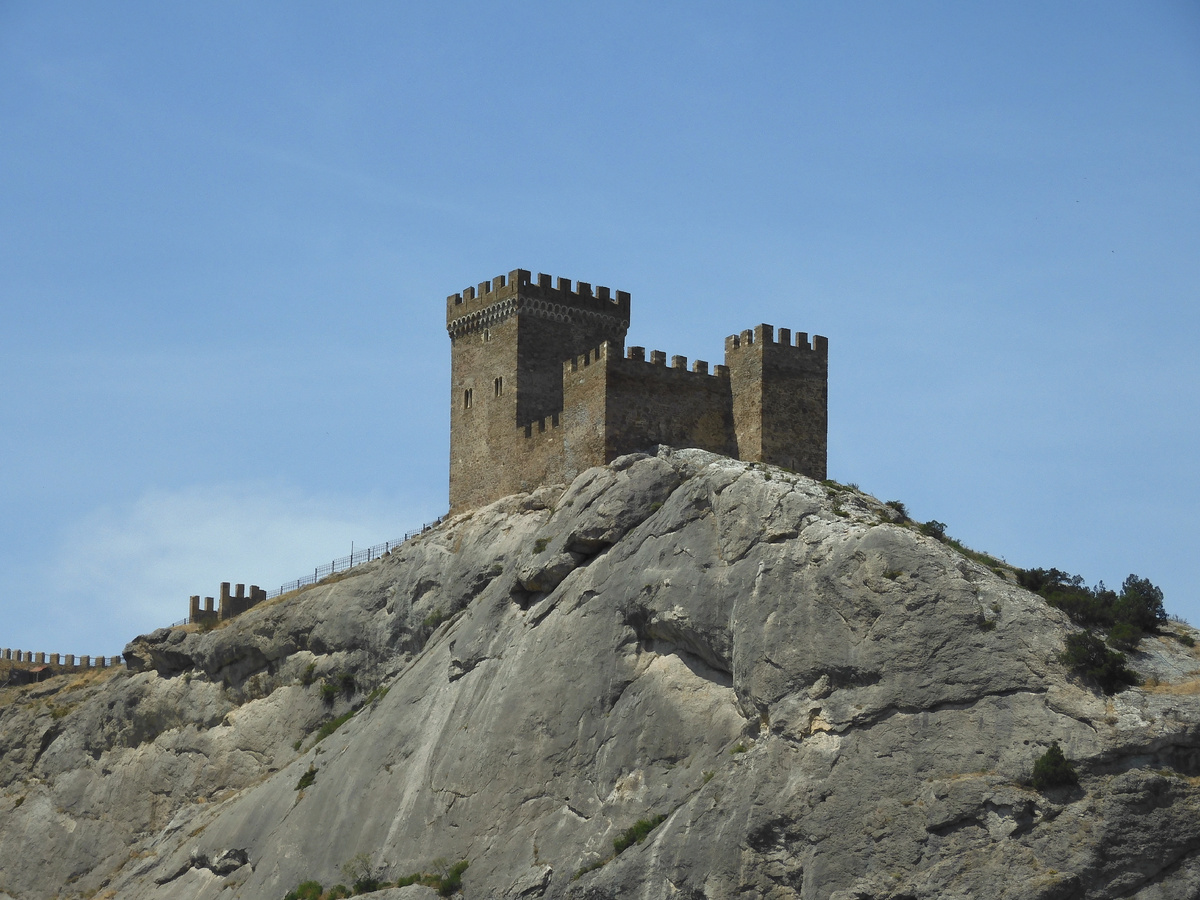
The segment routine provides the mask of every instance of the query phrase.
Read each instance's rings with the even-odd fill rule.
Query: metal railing
[[[421,528],[405,533],[400,539],[386,542],[361,550],[353,550],[350,555],[333,560],[329,563],[315,568],[312,575],[303,577],[287,583],[275,590],[267,592],[267,600],[315,583],[328,576],[377,559],[414,537],[431,530],[443,521],[444,515],[431,523],[424,524]]]

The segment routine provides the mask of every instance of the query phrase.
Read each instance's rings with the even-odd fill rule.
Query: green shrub
[[[352,896],[351,889],[342,884],[338,884],[333,887],[326,896],[326,900],[343,900]]]
[[[436,879],[438,883],[431,885],[436,889],[440,896],[448,897],[461,890],[462,875],[469,866],[469,861],[462,860],[447,869]]]
[[[327,704],[332,704],[339,694],[339,689],[337,685],[329,681],[323,681],[320,690],[320,696],[323,702]]]
[[[577,880],[586,874],[602,867],[610,861],[614,857],[605,857],[578,869],[573,876],[573,880]]]
[[[1069,574],[1055,568],[1018,570],[1018,582],[1025,588],[1041,595],[1052,605],[1066,613],[1074,622],[1085,627],[1096,627],[1108,630],[1125,624],[1143,633],[1157,633],[1167,621],[1162,591],[1147,579],[1131,574],[1123,582],[1120,594],[1106,588],[1103,582],[1092,588],[1085,586],[1082,576]],[[1127,644],[1134,632],[1123,628],[1117,640]],[[1137,646],[1135,642],[1126,649]]]
[[[619,854],[635,843],[640,843],[662,822],[666,819],[666,815],[661,814],[649,819],[640,819],[620,836],[613,840],[614,852]]]
[[[1124,654],[1110,649],[1089,630],[1067,636],[1064,653],[1059,657],[1073,672],[1095,682],[1105,694],[1117,693],[1125,687],[1140,683],[1139,676],[1126,667]]]
[[[352,672],[346,671],[339,671],[335,677],[338,686],[342,692],[348,695],[353,694],[357,687],[355,676]]]
[[[399,878],[395,883],[395,887],[399,888],[415,884],[421,884],[434,888],[440,896],[448,897],[461,890],[462,875],[469,866],[469,862],[465,859],[451,865],[445,859],[439,858],[432,863],[436,871],[432,873],[415,873]]]
[[[445,616],[440,608],[435,608],[422,622],[422,627],[432,630],[437,628],[441,623],[445,621],[447,617]]]
[[[538,538],[534,544],[534,553],[543,553],[549,544],[549,538]]]
[[[315,681],[314,674],[316,666],[316,662],[310,662],[305,668],[301,677],[301,683],[305,686],[309,686]]]
[[[341,874],[348,882],[355,883],[372,878],[374,874],[374,870],[370,856],[364,852],[360,852],[344,863],[338,868]],[[360,893],[357,889],[354,893]]]
[[[389,687],[382,686],[374,688],[368,695],[364,704],[369,704],[386,697],[390,689]]]
[[[888,500],[885,505],[893,510],[898,516],[900,523],[907,522],[909,517],[905,503],[898,500]]]
[[[1036,790],[1041,791],[1060,786],[1078,784],[1078,776],[1073,766],[1066,758],[1058,744],[1054,740],[1046,752],[1035,763],[1031,780],[1031,784]]]
[[[309,768],[299,779],[295,789],[297,791],[303,790],[310,786],[314,783],[317,772],[314,766],[310,764]]]
[[[353,895],[359,895],[369,893],[379,890],[382,886],[379,880],[372,877],[369,877],[360,879],[353,884]]]
[[[290,892],[285,896],[285,900],[321,900],[321,896],[323,892],[322,885],[318,882],[312,880],[301,883],[297,888]]]
[[[340,716],[326,722],[318,730],[315,743],[318,743],[333,733],[355,715],[356,710],[350,710]]]
[[[1196,643],[1195,639],[1190,634],[1182,633],[1177,633],[1172,635],[1178,641],[1188,647],[1194,647]]]
[[[1155,633],[1169,620],[1163,603],[1164,597],[1163,592],[1147,579],[1131,574],[1123,582],[1121,592],[1114,606],[1114,615],[1117,621],[1131,624],[1148,633]]]
[[[1107,643],[1118,650],[1123,651],[1130,651],[1135,649],[1144,635],[1143,631],[1136,626],[1125,622],[1121,622],[1113,626],[1109,631]]]
[[[940,541],[945,538],[946,528],[946,524],[935,520],[931,520],[920,525],[919,530],[924,534],[935,538]]]

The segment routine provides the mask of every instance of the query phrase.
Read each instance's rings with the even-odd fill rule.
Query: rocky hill
[[[888,507],[858,491],[696,451],[659,451],[584,472],[571,486],[512,497],[448,521],[380,560],[253,610],[211,631],[163,628],[128,645],[128,668],[5,691],[0,708],[0,898],[279,899],[310,878],[328,887],[360,874],[391,882],[416,872],[449,894],[457,861],[466,898],[1017,898],[1195,898],[1200,892],[1200,657],[1172,634],[1145,638],[1130,660],[1145,682],[1109,697],[1066,670],[1058,657],[1076,625],[1015,583],[1011,570],[919,532]],[[1053,741],[1075,765],[1080,783],[1034,791],[1028,779]],[[435,887],[415,885],[379,891],[379,898],[436,897]]]

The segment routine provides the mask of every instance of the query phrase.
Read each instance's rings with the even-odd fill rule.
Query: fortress
[[[820,480],[826,478],[828,340],[798,332],[763,324],[726,338],[724,366],[696,360],[689,371],[686,356],[672,356],[669,368],[663,352],[623,346],[630,319],[630,293],[570,281],[518,269],[447,297],[447,328],[451,341],[450,511],[454,514],[542,484],[569,482],[579,471],[658,444],[699,448],[741,459],[779,465]]]

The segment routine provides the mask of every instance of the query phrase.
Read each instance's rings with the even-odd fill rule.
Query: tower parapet
[[[452,339],[496,324],[520,312],[557,321],[563,321],[602,317],[619,321],[623,330],[628,328],[630,315],[630,293],[623,291],[613,291],[605,286],[592,287],[589,282],[577,281],[572,290],[572,280],[539,273],[535,281],[529,270],[517,269],[506,275],[500,275],[447,297],[447,329]]]

